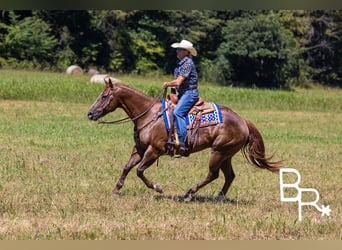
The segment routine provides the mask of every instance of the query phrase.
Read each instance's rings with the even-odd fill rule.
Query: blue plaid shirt
[[[181,85],[177,87],[177,92],[181,95],[188,90],[195,89],[197,89],[198,85],[198,73],[197,73],[195,65],[193,61],[190,57],[186,56],[181,61],[177,60],[177,65],[174,71],[174,79],[178,78],[178,76],[182,76],[186,78],[185,79]]]

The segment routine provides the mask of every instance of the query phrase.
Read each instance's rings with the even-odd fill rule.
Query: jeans
[[[184,146],[186,138],[187,133],[186,124],[186,117],[189,111],[195,102],[197,102],[199,94],[197,89],[193,90],[189,90],[184,93],[180,98],[173,112],[173,113],[177,127],[178,137],[181,146]]]

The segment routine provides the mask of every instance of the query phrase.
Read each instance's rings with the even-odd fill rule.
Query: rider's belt
[[[191,90],[196,90],[197,88],[197,86],[193,86],[189,87],[186,91]]]

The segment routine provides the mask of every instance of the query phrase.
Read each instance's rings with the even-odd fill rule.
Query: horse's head
[[[101,93],[95,101],[90,108],[88,112],[88,118],[95,121],[116,109],[118,105],[118,99],[114,97],[114,86],[110,78],[108,78],[108,80],[105,79],[106,86],[102,93]]]

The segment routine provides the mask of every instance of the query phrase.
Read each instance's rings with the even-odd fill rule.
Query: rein
[[[147,108],[144,112],[140,114],[135,117],[132,118],[128,117],[114,121],[108,121],[110,122],[104,121],[99,121],[98,124],[119,124],[126,123],[128,122],[137,120],[142,117],[151,110],[154,105],[159,101],[162,95],[165,96],[166,94],[167,89],[165,87],[165,89],[163,88],[158,94],[155,98],[154,96],[154,101],[151,105],[151,106]]]

